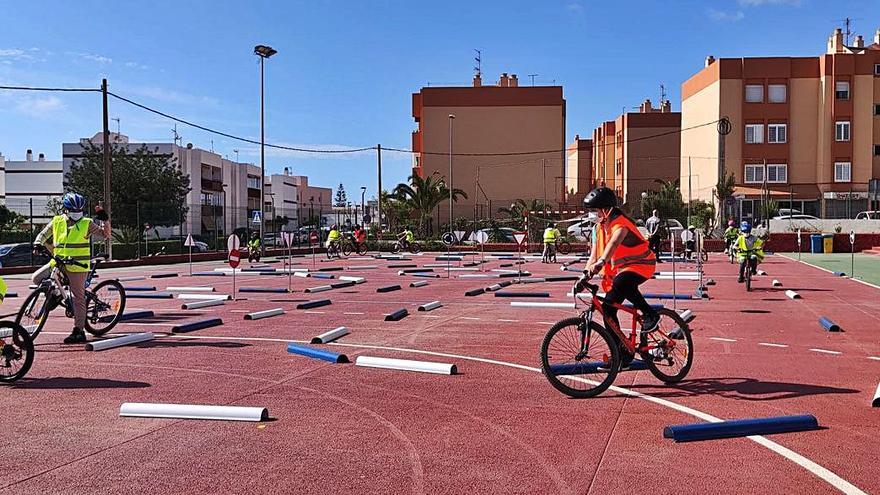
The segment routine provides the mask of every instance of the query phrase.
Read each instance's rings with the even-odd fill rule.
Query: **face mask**
[[[83,212],[74,212],[72,211],[67,213],[68,217],[73,221],[77,221],[83,217]]]

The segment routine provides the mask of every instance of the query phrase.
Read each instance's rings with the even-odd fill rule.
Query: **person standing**
[[[65,344],[83,343],[87,340],[84,330],[86,315],[85,282],[90,268],[91,256],[89,242],[90,237],[98,235],[105,240],[110,238],[111,228],[107,214],[100,203],[95,207],[95,218],[102,221],[101,225],[83,216],[85,200],[80,194],[69,192],[62,197],[63,214],[55,216],[37,236],[34,242],[34,252],[47,248],[60,258],[68,258],[73,262],[58,268],[66,272],[74,308],[74,326],[71,334],[63,340]],[[35,272],[32,276],[33,283],[38,285],[49,276],[56,263],[54,259]]]
[[[652,216],[647,219],[645,225],[648,235],[649,249],[654,253],[657,263],[661,263],[660,257],[661,235],[661,221],[658,212],[655,208],[652,212]]]
[[[561,236],[561,235],[553,222],[549,222],[543,233],[543,239],[544,249],[542,255],[542,263],[551,263],[556,261],[556,244]]]

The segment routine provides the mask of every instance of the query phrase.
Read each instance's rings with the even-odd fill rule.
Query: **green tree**
[[[344,187],[342,183],[340,183],[336,192],[334,203],[334,206],[342,207],[346,206],[347,202],[347,195],[345,191]]]
[[[444,180],[431,176],[424,178],[418,175],[413,175],[409,177],[410,184],[400,183],[394,189],[394,197],[408,205],[418,222],[418,228],[422,235],[426,234],[425,226],[434,210],[444,201],[448,201],[451,193]],[[454,202],[461,198],[467,198],[467,194],[459,189],[452,189],[452,198]]]
[[[735,176],[733,172],[729,172],[718,180],[716,184],[714,193],[719,205],[719,210],[718,225],[723,224],[724,218],[726,201],[733,196],[735,189]]]
[[[19,214],[9,209],[4,205],[0,204],[0,231],[18,231],[27,221],[27,217]]]
[[[679,180],[669,181],[659,179],[653,181],[659,185],[658,189],[654,191],[648,191],[646,196],[642,202],[642,214],[646,217],[650,216],[652,210],[657,209],[661,218],[676,219],[684,223],[686,215],[686,206],[682,199],[681,193],[679,185]]]
[[[704,230],[704,232],[712,232],[716,225],[715,207],[712,203],[700,200],[695,200],[691,202],[691,214],[690,223],[695,226]]]
[[[549,205],[540,200],[534,199],[528,200],[518,199],[508,207],[499,208],[498,212],[508,216],[512,227],[518,229],[523,229],[525,225],[525,212],[531,212],[542,211],[550,209]]]
[[[176,159],[158,154],[145,145],[131,152],[124,146],[114,145],[111,151],[112,168],[111,175],[111,214],[114,228],[138,232],[142,223],[149,223],[154,226],[177,226],[188,211],[184,196],[190,191],[190,179],[177,166]],[[74,162],[66,176],[69,190],[82,194],[90,205],[105,199],[103,187],[104,172],[102,147],[89,143],[84,145],[81,157]],[[132,232],[127,232],[123,237],[130,238]]]

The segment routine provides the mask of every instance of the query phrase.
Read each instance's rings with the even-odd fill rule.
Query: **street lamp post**
[[[365,211],[365,195],[366,187],[362,186],[361,187],[362,192],[361,213],[361,220],[360,225],[361,223],[362,227],[365,222],[364,219],[366,214]]]
[[[452,232],[453,228],[453,126],[455,115],[450,113],[448,117],[449,119],[449,182],[448,186],[449,190],[449,232]]]
[[[260,57],[260,115],[261,137],[261,149],[260,147],[261,161],[260,206],[260,214],[261,218],[260,227],[260,239],[263,239],[265,218],[265,132],[264,109],[264,63],[266,59],[276,54],[276,50],[266,45],[256,45],[253,53]]]

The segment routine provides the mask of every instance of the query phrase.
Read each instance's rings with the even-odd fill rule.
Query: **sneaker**
[[[74,328],[72,332],[69,336],[65,338],[63,342],[66,344],[72,344],[83,343],[87,342],[87,338],[83,330],[78,328]]]
[[[659,313],[654,312],[651,314],[643,316],[642,325],[642,332],[649,332],[655,330],[658,326],[660,321],[660,317]]]
[[[745,281],[744,277],[738,277],[737,282],[740,283],[744,283]]]

